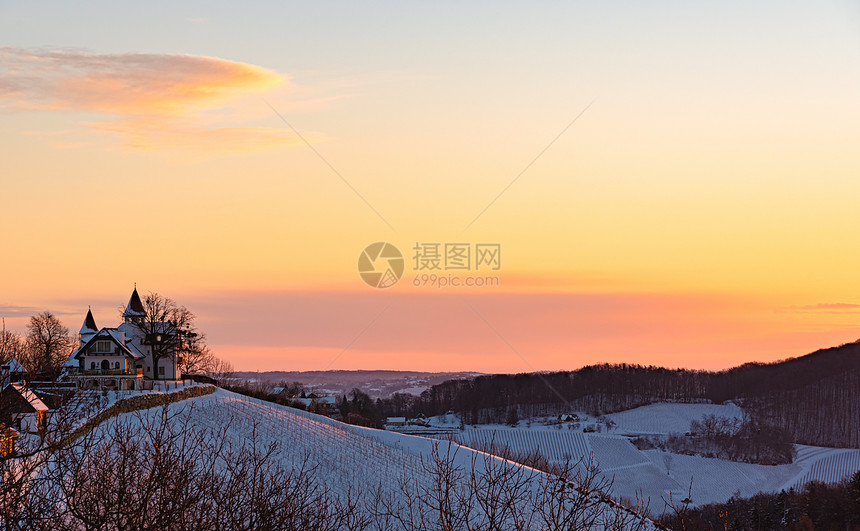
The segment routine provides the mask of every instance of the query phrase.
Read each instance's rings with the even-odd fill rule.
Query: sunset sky
[[[90,304],[99,326],[114,326],[134,286],[172,297],[194,311],[216,354],[245,370],[390,369],[507,372],[573,368],[604,361],[709,368],[780,359],[860,338],[860,8],[856,2],[444,2],[182,3],[0,3],[0,139],[2,143],[0,210],[0,313],[8,326],[23,332],[28,316],[48,308],[76,333]],[[443,288],[414,285],[413,248],[419,242],[500,244],[500,269],[435,273],[498,277],[498,286]],[[406,271],[399,283],[385,290],[367,286],[358,275],[358,257],[366,244],[387,240],[404,252]]]

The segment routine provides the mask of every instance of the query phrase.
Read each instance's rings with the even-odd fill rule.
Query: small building
[[[332,406],[332,407],[336,406],[337,397],[332,396],[325,396],[321,397],[301,398],[297,398],[291,399],[301,403],[307,407],[314,403],[321,405]]]
[[[0,393],[0,410],[19,432],[38,433],[44,431],[47,425],[47,414],[49,409],[35,393],[24,384],[15,382],[7,385]]]
[[[334,413],[337,409],[337,397],[333,396],[328,396],[318,397],[314,396],[310,398],[295,398],[290,400],[301,403],[310,411],[327,414]]]
[[[13,358],[6,362],[0,365],[0,386],[4,387],[10,383],[15,382],[20,382],[24,381],[27,371],[17,360]]]
[[[20,433],[13,428],[9,427],[4,424],[0,423],[0,458],[14,453],[14,447],[15,439],[19,437]]]
[[[562,414],[558,416],[558,421],[564,423],[571,422],[575,422],[579,420],[577,415],[575,414]]]
[[[406,417],[388,417],[385,424],[388,426],[404,426],[408,423]]]

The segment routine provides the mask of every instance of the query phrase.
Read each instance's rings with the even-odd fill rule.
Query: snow
[[[250,432],[259,437],[257,444],[279,443],[273,455],[286,467],[299,467],[306,458],[320,472],[322,481],[337,494],[345,495],[349,492],[370,492],[379,487],[394,495],[399,495],[397,488],[407,478],[412,484],[432,482],[432,478],[424,465],[432,459],[434,446],[438,446],[440,454],[453,453],[454,465],[469,471],[473,465],[480,475],[490,463],[501,463],[498,458],[450,442],[349,425],[312,413],[250,398],[217,388],[213,394],[173,403],[169,407],[173,422],[192,430],[213,433],[226,427],[226,436],[232,444],[247,442]],[[569,453],[577,456],[589,452],[587,440],[581,433],[564,433],[540,432],[535,434],[506,430],[513,436],[534,436],[532,441],[558,458]],[[159,407],[148,410],[120,415],[101,425],[105,428],[114,422],[141,423],[147,419],[154,420],[163,413]],[[521,467],[526,476],[535,479],[544,474],[526,467]],[[487,430],[473,430],[477,437],[493,436]]]
[[[26,400],[35,411],[48,411],[48,407],[37,396],[29,387],[21,383],[11,383],[6,387],[10,386],[18,392],[24,400]]]
[[[674,481],[676,485],[672,490],[675,501],[687,497],[692,479],[692,492],[691,499],[693,505],[722,502],[737,494],[743,497],[749,497],[761,491],[770,492],[777,491],[781,485],[800,472],[801,467],[795,464],[772,466],[742,463],[719,459],[666,453],[659,450],[649,450],[643,452],[651,461],[655,467]],[[644,492],[651,495],[652,501],[668,493],[658,493],[644,484]]]
[[[302,404],[307,407],[308,407],[313,403],[324,405],[336,405],[337,398],[333,396],[322,396],[324,397],[310,398],[297,398],[291,399]]]
[[[562,463],[566,461],[588,463],[592,450],[585,435],[581,431],[569,430],[492,429],[471,429],[456,434],[455,439],[461,444],[481,450],[486,450],[492,447],[499,449],[506,447],[516,454],[526,454],[538,452],[552,463]]]
[[[63,405],[65,414],[63,420],[67,418],[76,418],[72,426],[76,428],[86,423],[88,419],[93,417],[102,411],[113,405],[120,400],[141,395],[157,393],[168,394],[178,392],[188,387],[205,386],[210,384],[202,384],[189,380],[178,382],[153,381],[153,389],[149,390],[77,390],[69,402]],[[50,413],[47,420],[51,422],[56,419]]]
[[[496,447],[507,447],[517,456],[539,451],[552,463],[563,461],[565,457],[587,460],[591,456],[607,479],[613,480],[612,495],[633,500],[639,497],[650,503],[652,514],[660,514],[671,497],[676,503],[688,496],[692,479],[692,506],[724,502],[736,494],[747,498],[759,492],[777,492],[791,488],[799,489],[809,481],[837,482],[849,477],[860,469],[860,449],[842,449],[796,445],[797,457],[792,464],[770,466],[735,462],[726,460],[668,453],[658,450],[639,451],[624,435],[684,433],[689,430],[690,422],[710,414],[730,418],[742,418],[744,412],[736,405],[660,403],[608,415],[618,425],[607,433],[582,433],[582,428],[593,423],[587,418],[575,431],[572,425],[548,425],[541,422],[521,423],[518,427],[494,426],[468,427],[454,436],[459,443],[483,449],[493,442]],[[433,418],[433,424],[455,424],[446,415]]]
[[[835,483],[851,477],[855,473],[860,470],[860,449],[842,449],[817,447],[801,445],[797,445],[797,458],[795,463],[802,467],[803,473],[782,487],[798,489],[810,481],[816,481],[828,483]]]
[[[404,394],[408,394],[416,396],[420,396],[424,391],[428,389],[427,384],[422,386],[418,386],[408,387],[397,391]]]
[[[169,408],[180,424],[187,421],[189,429],[214,431],[228,425],[227,435],[233,443],[243,444],[251,432],[257,433],[262,443],[279,442],[276,456],[284,466],[298,466],[307,456],[323,475],[322,480],[337,493],[344,494],[352,488],[366,492],[381,486],[393,493],[403,478],[426,483],[431,479],[424,465],[432,456],[434,445],[440,445],[440,453],[455,452],[455,465],[468,471],[475,462],[481,471],[490,457],[483,452],[491,446],[508,448],[518,456],[538,451],[552,463],[594,461],[604,478],[613,484],[610,494],[617,498],[632,500],[642,499],[656,516],[662,513],[670,499],[678,502],[690,495],[693,506],[723,502],[735,495],[747,497],[761,491],[770,492],[800,487],[810,480],[830,482],[839,481],[860,469],[860,450],[797,446],[797,458],[793,464],[774,466],[741,463],[718,459],[667,453],[656,449],[641,451],[619,433],[632,432],[669,433],[689,429],[689,422],[706,414],[739,417],[742,411],[734,405],[720,406],[705,404],[658,404],[611,415],[620,427],[610,434],[586,433],[570,424],[549,425],[538,422],[521,423],[520,427],[497,426],[469,428],[453,433],[456,443],[349,425],[312,413],[250,398],[218,389],[213,394],[171,404]],[[139,422],[141,417],[154,417],[160,414],[160,407],[142,412],[125,414],[107,422],[127,421]],[[102,397],[102,407],[121,397],[119,392]],[[453,416],[447,415],[434,420],[457,423]],[[530,474],[541,475],[535,470],[524,468]]]
[[[4,370],[10,373],[23,373],[27,370],[16,360],[18,359],[13,358],[7,362],[2,366]]]
[[[606,416],[616,423],[615,431],[619,433],[638,434],[655,434],[684,433],[689,431],[691,421],[700,420],[705,415],[712,415],[728,418],[743,418],[743,410],[732,402],[726,405],[710,404],[657,403],[609,415]]]
[[[614,437],[591,435],[588,440],[594,453],[594,458],[601,470],[605,472],[642,465],[651,463],[647,457],[642,454],[628,439],[621,437]]]

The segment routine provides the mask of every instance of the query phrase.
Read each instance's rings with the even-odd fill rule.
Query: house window
[[[96,366],[95,362],[91,362],[91,370],[95,370]]]
[[[115,368],[118,369],[120,368],[120,364],[117,360],[117,362],[115,362]]]
[[[95,353],[111,353],[111,341],[97,341],[95,344]]]
[[[164,366],[160,366],[159,369],[159,375],[163,375],[165,374],[165,370]]]

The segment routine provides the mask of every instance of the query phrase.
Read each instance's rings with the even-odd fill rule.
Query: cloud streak
[[[795,309],[802,311],[812,311],[835,312],[839,313],[846,312],[860,312],[860,304],[848,303],[819,303],[819,304],[796,306]]]
[[[41,110],[90,112],[110,116],[110,120],[98,120],[82,124],[94,130],[122,135],[127,149],[152,149],[159,148],[245,151],[295,143],[299,140],[287,131],[277,128],[223,126],[211,123],[211,115],[249,93],[271,89],[286,83],[285,76],[259,66],[212,57],[177,54],[99,54],[75,50],[33,50],[0,46],[0,106],[16,111]]]

